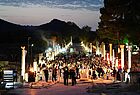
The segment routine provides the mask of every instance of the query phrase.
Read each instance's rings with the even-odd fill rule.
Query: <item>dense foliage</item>
[[[97,30],[100,41],[104,41],[109,42],[116,44],[125,44],[126,40],[128,40],[127,42],[135,44],[140,45],[139,43],[140,39],[140,32],[139,34],[140,26],[140,0],[104,0],[104,7],[100,9],[101,17],[100,16],[101,21],[99,22],[99,26]]]

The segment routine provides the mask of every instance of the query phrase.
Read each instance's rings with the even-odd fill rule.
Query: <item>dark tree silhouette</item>
[[[100,9],[101,17],[100,16],[101,21],[99,22],[99,26],[97,30],[99,37],[99,38],[102,42],[104,39],[108,39],[108,41],[116,44],[121,43],[119,44],[124,44],[124,40],[127,38],[129,41],[130,42],[134,43],[138,43],[140,39],[139,28],[140,30],[140,6],[140,1],[138,0],[104,0],[104,7]]]

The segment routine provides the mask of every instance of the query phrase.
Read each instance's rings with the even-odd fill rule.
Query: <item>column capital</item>
[[[103,43],[102,41],[101,45],[105,45],[104,41]]]
[[[127,46],[127,50],[131,50],[130,51],[132,50],[132,46]]]
[[[21,49],[24,50],[25,50],[25,46],[21,46]]]
[[[120,45],[121,50],[123,48],[124,48],[125,45]]]

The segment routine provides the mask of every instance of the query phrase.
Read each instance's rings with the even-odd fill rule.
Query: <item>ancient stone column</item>
[[[112,44],[109,44],[110,50],[109,48],[110,51],[110,55],[109,53],[110,57],[110,61],[112,61]]]
[[[116,67],[118,68],[118,57],[116,57],[115,63],[116,61],[115,66]]]
[[[128,46],[128,67],[129,71],[131,67],[131,50],[132,46]]]
[[[101,45],[102,47],[102,56],[104,59],[105,60],[106,60],[106,56],[105,43],[103,41]]]
[[[124,45],[120,45],[121,51],[121,67],[123,71],[124,68]]]
[[[96,55],[99,55],[100,54],[99,43],[100,42],[96,41]]]
[[[92,43],[90,43],[90,51],[92,55]]]
[[[114,48],[113,50],[112,61],[112,68],[115,67],[115,61],[114,63],[115,55]]]
[[[21,65],[22,63],[21,68],[21,76],[23,76],[23,80],[25,80],[25,59],[27,51],[25,50],[25,46],[21,46],[22,52],[22,56]]]

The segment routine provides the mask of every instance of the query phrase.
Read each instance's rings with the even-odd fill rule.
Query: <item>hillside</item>
[[[25,45],[27,50],[28,45],[34,44],[33,51],[34,54],[36,54],[40,52],[42,52],[46,49],[47,45],[47,43],[42,37],[42,36],[47,38],[45,39],[51,39],[49,38],[55,37],[57,38],[57,42],[61,44],[62,43],[67,42],[69,41],[71,36],[73,37],[73,41],[74,40],[80,39],[80,36],[83,36],[83,32],[75,23],[71,22],[67,22],[56,19],[53,19],[51,22],[43,24],[39,26],[23,26],[15,24],[5,21],[1,19],[0,20],[0,60],[8,59],[12,59],[12,60],[14,59],[10,57],[12,56],[16,56],[15,58],[19,60],[21,57],[21,48],[19,48],[23,45]],[[91,36],[91,31],[89,34],[90,36],[95,38],[95,33],[92,32],[93,36]],[[3,58],[3,56],[6,56],[6,58]],[[30,39],[27,38],[31,37],[30,38]]]

